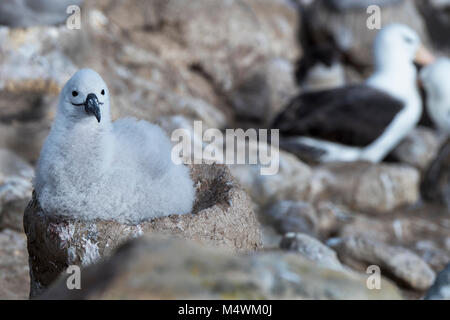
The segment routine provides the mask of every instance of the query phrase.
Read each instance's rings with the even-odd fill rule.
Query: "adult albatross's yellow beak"
[[[435,61],[435,57],[433,55],[427,48],[422,45],[421,45],[416,52],[416,55],[414,60],[418,65],[423,66],[429,65]]]

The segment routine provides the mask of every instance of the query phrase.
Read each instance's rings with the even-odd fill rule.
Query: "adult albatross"
[[[417,70],[414,64],[425,65],[433,61],[433,57],[421,44],[419,36],[409,27],[399,24],[391,24],[379,31],[375,39],[374,46],[375,72],[365,83],[341,87],[335,89],[303,93],[293,98],[287,108],[276,117],[272,127],[279,129],[284,138],[295,136],[295,138],[282,139],[281,146],[301,156],[305,154],[321,162],[340,161],[361,161],[379,162],[389,153],[418,122],[422,113],[422,102],[417,86]]]

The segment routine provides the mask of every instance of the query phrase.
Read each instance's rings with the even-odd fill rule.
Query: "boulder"
[[[422,171],[426,169],[436,156],[443,141],[442,137],[438,135],[435,130],[425,127],[417,127],[409,133],[397,147],[393,150],[392,155],[399,161],[410,165]]]
[[[96,35],[109,45],[98,48],[100,52],[111,51],[119,58],[120,66],[113,61],[112,75],[121,76],[125,85],[116,86],[121,97],[116,112],[121,113],[142,113],[155,119],[159,116],[173,115],[170,110],[176,108],[196,115],[195,120],[202,116],[195,104],[200,103],[202,109],[208,109],[210,115],[216,108],[228,114],[228,119],[239,121],[243,118],[262,122],[269,119],[287,100],[296,90],[291,71],[293,62],[299,52],[294,40],[297,27],[297,15],[294,6],[283,0],[246,0],[242,1],[200,0],[186,2],[182,0],[153,0],[149,1],[112,1],[103,1],[94,8],[105,14],[106,24]],[[132,87],[136,94],[130,98],[125,91]]]
[[[345,264],[357,270],[365,271],[369,265],[377,265],[381,270],[381,274],[392,278],[399,282],[400,285],[407,286],[413,289],[423,291],[429,288],[433,283],[435,279],[435,273],[426,262],[413,252],[407,249],[401,247],[393,246],[374,240],[368,237],[360,236],[356,237],[352,237],[333,239],[328,242],[337,252],[340,260]]]
[[[287,250],[299,253],[302,256],[309,260],[312,260],[325,267],[332,269],[342,270],[343,267],[337,257],[336,252],[327,246],[323,244],[318,240],[308,235],[299,233],[295,233],[291,232],[284,235],[281,241],[280,246],[281,249]]]
[[[19,299],[27,299],[29,290],[29,279],[28,256],[26,246],[26,238],[24,234],[9,229],[0,230],[0,300]]]
[[[366,277],[351,271],[329,269],[304,259],[298,255],[280,252],[259,252],[248,255],[230,253],[214,247],[210,247],[189,241],[184,241],[172,238],[161,238],[154,235],[147,235],[124,245],[110,258],[103,262],[81,269],[81,290],[67,290],[67,275],[54,284],[41,298],[46,299],[401,299],[398,291],[389,281],[383,281],[381,290],[369,290],[366,285]]]
[[[251,203],[246,193],[231,176],[226,166],[220,165],[197,165],[192,168],[192,175],[197,188],[196,202],[192,213],[184,215],[173,215],[154,219],[135,225],[121,224],[117,222],[99,220],[94,222],[66,218],[54,213],[43,212],[35,196],[25,211],[24,226],[27,235],[30,267],[31,284],[30,297],[38,295],[47,287],[70,265],[87,265],[109,256],[116,247],[127,240],[148,233],[157,232],[208,243],[228,250],[249,251],[260,248],[261,244],[259,224],[251,207]]]
[[[277,231],[282,234],[293,232],[306,233],[314,236],[317,232],[319,222],[314,207],[310,204],[306,202],[283,200],[272,205],[269,209],[265,211],[264,216],[266,219],[268,224],[274,226]]]
[[[437,272],[443,269],[450,261],[450,248],[449,244],[450,236],[450,217],[443,214],[441,208],[426,207],[415,210],[410,210],[393,213],[385,216],[381,219],[377,219],[360,214],[356,214],[348,220],[339,230],[336,234],[340,237],[366,236],[377,241],[403,247],[415,252]]]
[[[318,167],[316,175],[321,175],[324,185],[320,198],[331,199],[337,203],[343,203],[356,211],[380,213],[384,213],[389,212],[400,207],[415,204],[419,199],[419,185],[420,175],[417,169],[405,165],[397,164],[374,164],[363,162],[355,163],[335,163],[325,164]]]

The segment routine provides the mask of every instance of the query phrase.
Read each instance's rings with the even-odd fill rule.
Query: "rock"
[[[409,133],[397,147],[393,150],[393,156],[401,162],[405,163],[417,168],[422,171],[426,169],[436,156],[442,143],[442,137],[439,137],[435,131],[429,128],[423,127],[417,127]]]
[[[426,207],[414,210],[410,210],[393,213],[389,215],[383,216],[383,219],[376,219],[372,217],[367,217],[361,214],[355,214],[342,226],[336,234],[340,237],[349,237],[358,236],[369,237],[377,241],[407,248],[418,255],[433,268],[436,272],[442,270],[450,261],[450,247],[448,247],[446,240],[450,232],[450,217],[443,215],[441,209],[437,208]]]
[[[297,252],[307,259],[314,261],[325,267],[332,269],[342,270],[343,267],[338,259],[335,251],[323,244],[318,240],[306,234],[298,233],[291,232],[284,235],[282,239],[280,244],[280,248],[283,249]]]
[[[450,7],[450,1],[448,0],[429,0],[428,2],[433,6],[439,9],[444,9]]]
[[[27,299],[29,290],[29,279],[28,256],[26,246],[26,238],[24,234],[9,229],[0,230],[0,300],[19,299]]]
[[[318,233],[321,239],[326,239],[335,234],[348,222],[350,213],[342,208],[330,202],[326,201],[321,201],[316,205],[316,209],[319,223],[318,226]]]
[[[70,30],[65,26],[59,27],[37,27],[25,29],[10,29],[6,27],[0,27],[0,45],[2,52],[0,59],[0,148],[7,148],[30,162],[36,161],[44,140],[48,133],[57,102],[57,95],[60,89],[76,69],[72,59],[68,54],[70,47],[78,45],[77,50],[81,50],[81,45],[78,40],[79,34]]]
[[[327,4],[328,4],[335,9],[343,11],[355,9],[365,9],[369,6],[375,4],[381,7],[383,7],[397,4],[405,0],[380,0],[376,1],[370,0],[325,0]]]
[[[261,252],[249,255],[235,255],[216,248],[207,247],[191,241],[161,238],[148,235],[123,246],[108,260],[81,270],[81,290],[67,290],[66,279],[62,278],[43,295],[41,299],[401,299],[398,291],[389,281],[383,281],[381,290],[369,290],[366,286],[366,277],[349,271],[327,269],[297,255],[280,252]]]
[[[316,175],[322,175],[322,182],[325,186],[320,198],[331,199],[337,203],[343,203],[357,211],[367,211],[377,213],[386,213],[403,206],[411,205],[417,202],[419,198],[419,182],[420,176],[418,171],[414,168],[405,165],[391,164],[373,164],[362,162],[356,163],[337,163],[325,164],[318,167]]]
[[[261,175],[261,165],[235,165],[229,166],[233,175],[248,192],[252,199],[258,206],[262,208],[278,201],[284,200],[301,201],[310,200],[313,186],[310,181],[312,174],[311,168],[299,160],[294,156],[286,152],[279,150],[279,171],[274,175]]]
[[[316,91],[336,88],[342,86],[346,85],[346,80],[345,69],[341,63],[335,63],[329,67],[321,63],[311,66],[306,66],[310,68],[308,69],[306,74],[302,77],[301,81],[302,89],[305,91]],[[299,72],[299,77],[300,79],[300,70]]]
[[[65,22],[69,15],[65,12],[70,5],[75,5],[79,6],[84,1],[80,0],[46,0],[44,1],[37,1],[33,2],[21,1],[5,1],[0,4],[0,25],[7,25],[13,27],[28,27],[38,25],[47,25],[60,24]]]
[[[266,211],[264,216],[266,217],[268,224],[272,225],[281,234],[292,232],[297,233],[305,233],[310,235],[314,235],[317,233],[318,225],[318,219],[314,207],[310,204],[305,202],[284,200],[283,201],[277,202]]]
[[[241,1],[199,0],[187,2],[180,0],[154,0],[149,2],[135,1],[132,5],[124,1],[107,1],[106,5],[97,7],[101,12],[105,12],[109,23],[105,28],[104,38],[111,39],[111,31],[120,42],[122,48],[124,43],[136,47],[130,52],[147,52],[139,58],[152,63],[137,66],[134,62],[136,54],[120,52],[121,61],[125,63],[124,56],[133,57],[118,72],[123,73],[128,72],[132,76],[126,76],[128,82],[132,82],[138,93],[130,99],[137,100],[144,95],[147,95],[146,103],[137,104],[137,111],[153,112],[153,120],[157,114],[172,109],[169,99],[180,105],[188,105],[187,100],[198,100],[232,112],[234,119],[239,120],[243,118],[264,121],[278,110],[295,88],[291,73],[292,63],[298,54],[298,49],[294,41],[296,29],[297,16],[294,7],[284,0],[247,0]],[[128,109],[126,101],[131,97],[124,96],[120,104]],[[189,111],[195,112],[196,108],[192,106]],[[157,110],[149,110],[150,105]],[[130,13],[135,18],[129,19]],[[133,78],[139,79],[138,84]]]
[[[410,250],[400,247],[393,246],[362,236],[357,237],[340,238],[329,241],[333,249],[337,251],[339,259],[345,264],[357,270],[365,271],[368,266],[372,265],[376,265],[381,268],[381,273],[394,279],[401,285],[406,285],[414,289],[423,291],[429,288],[435,280],[435,272],[430,268],[426,262]]]
[[[445,205],[448,208],[450,208],[450,189],[449,185],[450,181],[449,173],[450,163],[450,139],[443,144],[436,157],[425,172],[421,185],[421,193],[425,199],[434,202]]]
[[[444,34],[449,31],[450,23],[450,18],[448,8],[449,10],[450,2],[447,0],[415,0],[416,4],[425,22],[428,32],[433,44],[433,47],[440,50],[445,50],[446,56],[450,51],[450,42],[448,38]]]
[[[192,168],[192,175],[197,187],[197,195],[192,214],[174,215],[155,219],[136,225],[121,224],[114,221],[103,221],[99,220],[93,223],[79,220],[68,219],[55,213],[45,213],[40,207],[38,202],[34,196],[25,212],[24,221],[25,232],[28,238],[28,248],[30,257],[31,297],[38,295],[56,279],[60,273],[70,265],[88,265],[111,254],[116,247],[128,239],[136,237],[146,233],[157,232],[208,243],[231,250],[251,251],[261,247],[259,226],[247,195],[231,176],[226,166],[220,165],[197,165]]]
[[[450,264],[449,264],[437,275],[436,280],[432,286],[425,295],[424,300],[450,300]]]
[[[346,63],[357,72],[364,77],[368,76],[371,72],[373,65],[373,57],[372,53],[373,41],[378,30],[373,28],[368,28],[367,25],[372,14],[368,14],[366,9],[369,5],[363,5],[369,2],[373,5],[373,1],[345,0],[315,0],[308,8],[307,14],[311,22],[308,26],[311,37],[315,42],[318,47],[323,46],[331,46],[336,49],[345,56]],[[429,43],[426,27],[422,18],[415,5],[415,1],[399,0],[399,1],[385,0],[376,2],[380,5],[381,27],[385,26],[391,23],[400,23],[408,25],[417,32],[425,44]],[[361,9],[351,9],[357,3]]]
[[[261,230],[262,242],[264,250],[274,250],[279,248],[279,245],[282,238],[282,235],[276,231],[273,227],[267,224],[262,223],[261,226]]]
[[[12,152],[8,150],[0,148],[0,184],[4,183],[7,180],[15,177],[19,177],[31,180],[34,175],[34,170],[28,163]]]
[[[32,167],[22,159],[13,153],[5,149],[0,149],[0,229],[5,228],[10,228],[19,231],[23,231],[23,212],[31,198],[32,192],[32,185],[31,180],[34,175],[34,171]]]

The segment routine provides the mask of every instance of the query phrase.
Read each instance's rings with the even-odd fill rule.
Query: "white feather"
[[[39,159],[34,184],[38,199],[43,209],[50,214],[68,215],[76,218],[89,220],[102,219],[130,223],[135,223],[152,218],[174,214],[184,214],[191,211],[195,194],[194,187],[187,168],[183,165],[175,165],[171,160],[171,142],[159,127],[145,121],[128,118],[118,120],[112,124],[110,118],[109,93],[105,83],[97,73],[89,69],[82,69],[71,78],[62,90],[56,117]],[[95,93],[101,103],[101,120],[99,124],[95,117],[86,113],[83,107],[71,105],[84,101],[88,93]],[[77,97],[72,96],[72,91],[78,91]],[[105,89],[105,95],[100,94]]]

